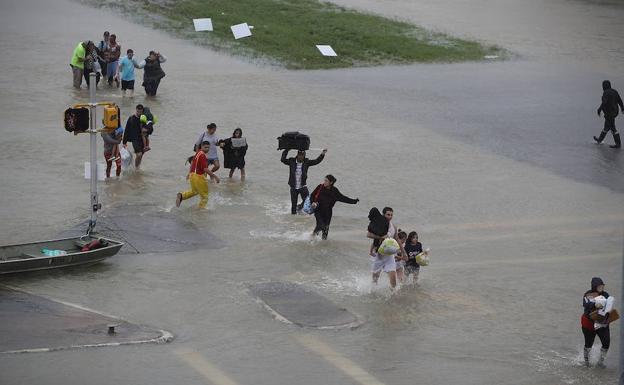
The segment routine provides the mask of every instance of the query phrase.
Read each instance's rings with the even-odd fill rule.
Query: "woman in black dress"
[[[241,128],[236,128],[233,133],[232,137],[221,141],[220,144],[224,154],[224,168],[230,169],[229,174],[229,178],[232,178],[236,167],[240,170],[242,182],[245,178],[245,157],[248,146],[245,139],[241,136],[243,135]]]
[[[359,202],[359,198],[353,199],[342,195],[338,189],[334,186],[336,179],[332,174],[326,176],[323,183],[317,186],[311,195],[311,200],[316,222],[316,226],[313,232],[315,236],[320,232],[322,232],[322,239],[327,239],[330,224],[333,212],[332,212],[334,204],[338,201],[350,204],[356,204]]]

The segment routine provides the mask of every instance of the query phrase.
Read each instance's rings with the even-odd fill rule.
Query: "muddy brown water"
[[[104,29],[116,32],[123,48],[133,48],[140,58],[154,47],[169,56],[158,98],[146,100],[141,89],[133,100],[122,99],[118,91],[102,87],[97,98],[120,103],[124,119],[136,103],[146,103],[160,118],[142,170],[99,185],[104,215],[125,205],[138,222],[167,215],[211,233],[226,245],[222,248],[120,255],[88,269],[1,278],[5,282],[29,291],[79,304],[135,322],[173,331],[177,338],[171,345],[116,348],[1,357],[0,384],[124,383],[141,384],[210,383],[210,376],[181,360],[178,349],[191,349],[239,384],[276,384],[359,383],[298,338],[311,334],[384,384],[615,384],[619,325],[612,327],[613,343],[605,371],[587,370],[579,366],[582,343],[579,322],[581,296],[593,275],[603,276],[609,292],[619,298],[624,210],[623,153],[590,143],[603,125],[595,113],[604,77],[623,90],[621,30],[614,27],[624,12],[618,4],[595,2],[458,2],[341,2],[509,47],[518,57],[505,62],[399,66],[329,71],[291,72],[208,51],[108,12],[65,1],[26,0],[0,3],[1,94],[0,147],[0,239],[6,244],[52,237],[88,217],[89,186],[82,176],[83,162],[88,160],[88,138],[66,134],[61,127],[61,113],[68,105],[88,99],[87,90],[73,91],[68,63],[72,49],[80,39],[98,39]],[[311,134],[313,147],[329,147],[326,160],[309,171],[311,188],[330,172],[343,193],[361,200],[357,206],[337,204],[328,242],[309,239],[313,218],[289,215],[287,168],[280,163],[275,137],[293,128]],[[420,285],[389,296],[385,277],[378,288],[371,288],[365,234],[368,208],[394,206],[399,227],[418,231],[424,245],[432,248],[432,265],[422,270]],[[224,137],[240,126],[249,142],[247,181],[212,185],[208,211],[197,212],[188,201],[179,210],[174,207],[175,193],[186,187],[184,162],[197,135],[213,120]],[[303,284],[367,320],[357,330],[311,331],[277,322],[248,294],[248,284],[277,280]]]

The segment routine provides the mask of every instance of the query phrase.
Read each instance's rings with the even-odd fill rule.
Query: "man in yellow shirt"
[[[84,69],[84,63],[86,55],[95,47],[93,41],[83,41],[78,44],[74,50],[70,64],[73,74],[73,86],[79,89],[81,86]]]

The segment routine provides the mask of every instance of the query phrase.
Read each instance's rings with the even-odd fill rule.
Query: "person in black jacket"
[[[288,183],[290,187],[291,203],[291,214],[296,214],[298,209],[301,209],[303,203],[309,194],[309,191],[306,185],[308,167],[319,164],[323,159],[328,149],[324,149],[319,157],[313,160],[311,160],[305,157],[305,151],[299,150],[296,157],[287,158],[288,148],[282,152],[281,161],[283,164],[288,165],[290,170]],[[300,194],[302,198],[302,203],[297,206],[298,197]]]
[[[618,114],[620,108],[624,113],[624,104],[619,94],[615,89],[611,88],[611,84],[609,80],[604,80],[602,84],[603,92],[601,104],[597,110],[598,117],[602,111],[605,121],[603,130],[599,137],[593,136],[594,140],[599,144],[602,142],[608,132],[611,131],[615,142],[615,144],[610,146],[612,148],[621,148],[621,142],[620,135],[615,126],[615,119]]]
[[[138,104],[135,110],[135,114],[131,115],[128,119],[125,127],[122,141],[124,148],[127,148],[127,143],[131,141],[135,155],[135,165],[136,169],[139,169],[144,151],[144,144],[142,134],[142,129],[140,119],[141,116],[144,112],[144,105]]]
[[[583,305],[584,311],[581,320],[582,331],[585,339],[584,350],[584,358],[586,366],[589,366],[589,354],[592,348],[596,336],[597,334],[602,344],[600,357],[597,366],[604,368],[604,360],[610,345],[610,332],[608,322],[608,312],[607,315],[606,325],[598,324],[599,328],[595,328],[596,322],[589,317],[593,311],[602,308],[594,300],[595,297],[602,296],[608,299],[610,295],[604,289],[604,283],[602,279],[598,277],[591,278],[591,289],[586,292],[583,297]]]
[[[356,204],[359,202],[359,198],[354,199],[344,196],[334,185],[337,179],[331,174],[325,177],[324,182],[316,187],[312,194],[312,208],[313,208],[316,221],[316,225],[313,231],[313,235],[316,236],[321,231],[323,240],[327,239],[329,228],[331,222],[333,211],[333,207],[337,201],[350,204]]]
[[[245,181],[245,157],[248,147],[245,139],[244,141],[242,130],[241,128],[236,128],[233,133],[231,138],[226,139],[219,141],[219,145],[222,149],[224,154],[224,168],[230,169],[229,174],[229,178],[232,178],[236,168],[240,169],[241,177],[241,181]]]

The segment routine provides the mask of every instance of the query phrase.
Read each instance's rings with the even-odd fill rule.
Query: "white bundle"
[[[613,309],[614,297],[610,296],[609,298],[605,298],[605,297],[601,295],[594,298],[593,301],[597,306],[599,315],[604,316]],[[594,329],[599,329],[599,328],[608,326],[608,323],[604,323],[594,322]]]

